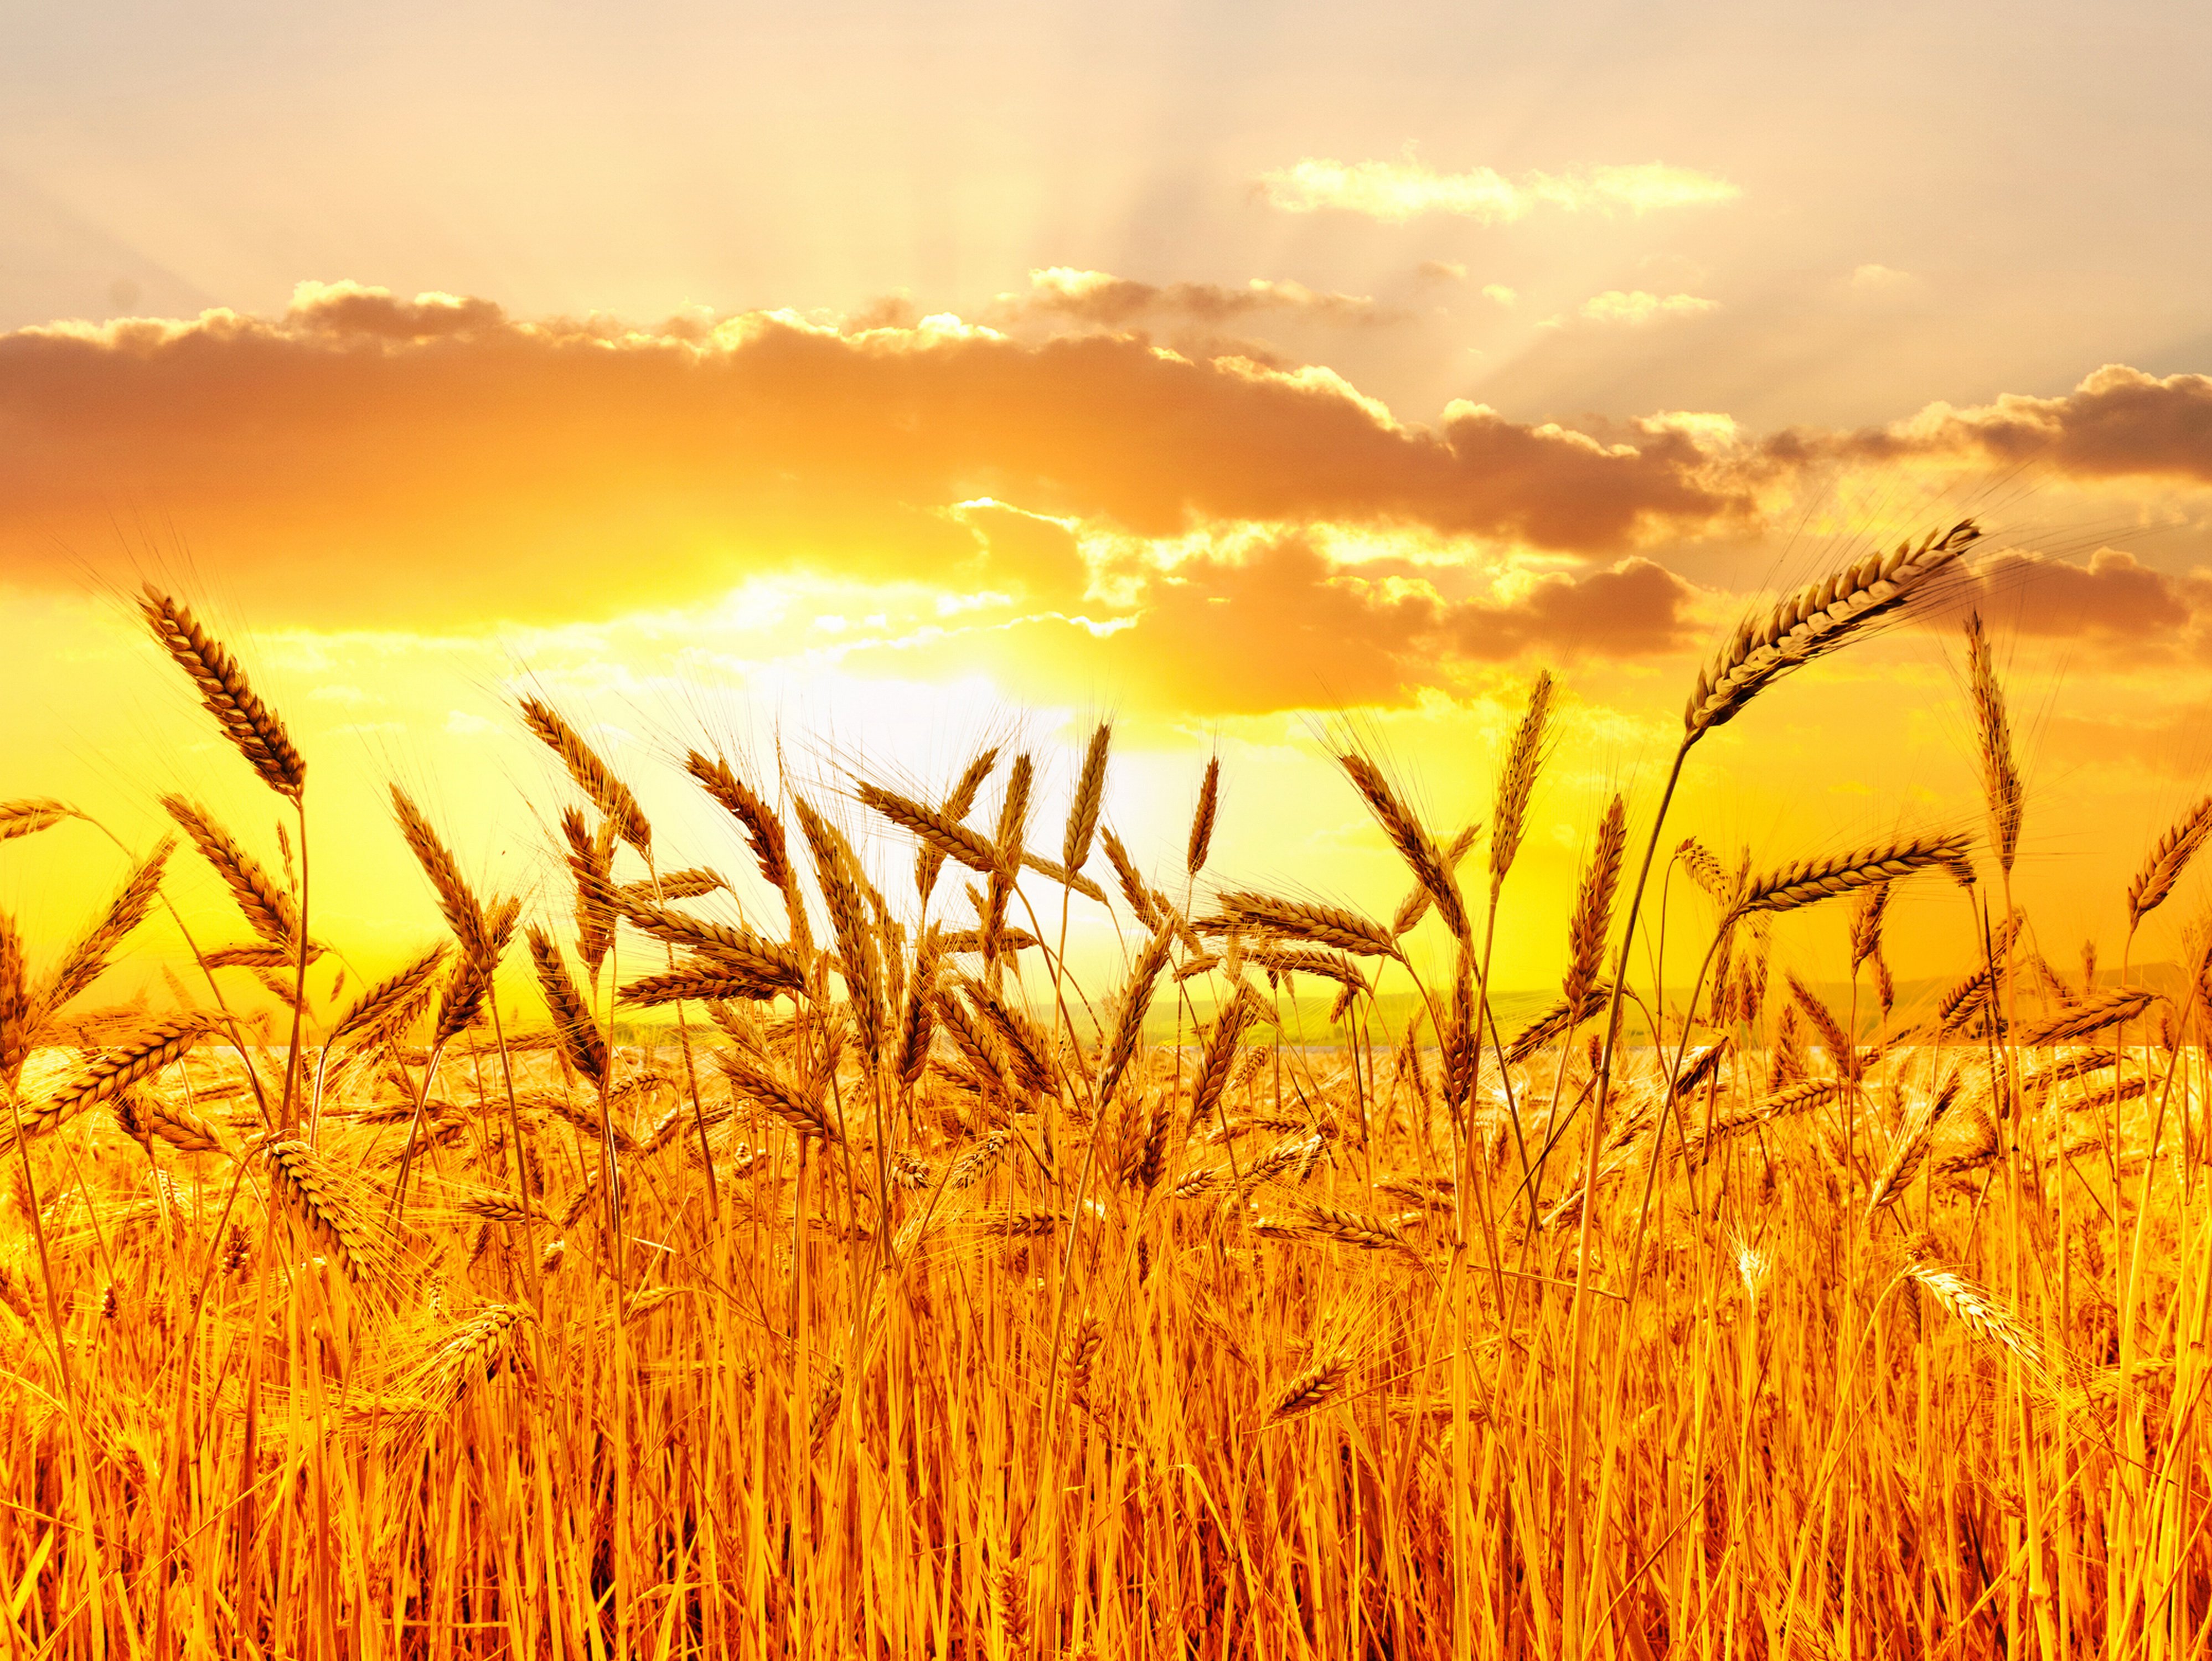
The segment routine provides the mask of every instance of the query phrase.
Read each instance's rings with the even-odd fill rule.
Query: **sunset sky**
[[[1576,861],[1612,790],[1649,815],[1696,668],[1752,604],[1869,547],[1975,514],[1987,531],[1973,577],[1942,615],[1806,671],[1701,747],[1669,828],[1772,864],[1980,817],[1956,624],[1978,603],[1999,642],[2030,783],[2018,892],[2053,961],[2121,950],[2125,879],[2174,814],[2212,787],[2212,14],[2177,6],[1766,6],[681,5],[64,5],[15,8],[0,71],[0,636],[11,671],[0,794],[77,800],[143,847],[166,788],[204,795],[273,859],[272,802],[216,739],[127,604],[147,576],[173,588],[237,648],[308,756],[319,929],[374,970],[438,930],[382,800],[405,782],[489,885],[553,887],[546,833],[564,794],[512,713],[519,691],[551,698],[635,781],[676,863],[743,861],[678,764],[702,738],[832,797],[860,774],[935,794],[984,741],[1034,747],[1048,778],[1048,843],[1091,724],[1118,724],[1109,817],[1164,878],[1176,873],[1200,769],[1218,747],[1224,782],[1219,876],[1390,909],[1404,878],[1327,755],[1347,730],[1383,752],[1444,833],[1487,812],[1494,758],[1537,666],[1563,677],[1566,713],[1506,910],[1502,981],[1533,988],[1556,974]],[[107,895],[99,844],[70,829],[0,849],[0,900],[49,944]],[[1933,976],[1962,959],[1965,909],[1934,889],[1898,912],[1898,973]],[[1841,917],[1796,925],[1777,949],[1814,977],[1841,977]],[[2136,958],[2166,957],[2207,897],[2198,876],[2148,925]]]

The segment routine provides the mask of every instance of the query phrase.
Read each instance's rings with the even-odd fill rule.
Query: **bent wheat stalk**
[[[1687,757],[1705,733],[1734,719],[1766,687],[1805,664],[1860,637],[1929,593],[1981,533],[1969,519],[1885,556],[1870,555],[1743,624],[1698,678],[1685,709],[1684,732],[1669,766],[1625,920],[1619,960],[1626,963],[1656,849]],[[1589,1342],[1589,1287],[1593,1208],[1583,1208],[1572,1306],[1569,1372],[1571,1396],[1565,1469],[1578,1472],[1584,1456],[1584,1358]],[[1582,1654],[1591,1603],[1585,1555],[1590,1540],[1602,1536],[1601,1514],[1586,1528],[1577,1519],[1566,1529],[1561,1613],[1565,1653]],[[1620,1025],[1623,977],[1617,977],[1606,1019],[1583,1187],[1594,1192]],[[1632,1310],[1640,1273],[1641,1242],[1657,1166],[1655,1160],[1648,1175],[1637,1251],[1631,1257],[1630,1305]],[[1608,1398],[1618,1396],[1625,1347],[1618,1353],[1608,1384]]]

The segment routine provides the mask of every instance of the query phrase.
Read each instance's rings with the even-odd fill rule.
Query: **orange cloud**
[[[276,321],[213,311],[195,320],[25,330],[0,338],[0,575],[37,584],[114,559],[118,524],[169,524],[270,621],[474,629],[493,619],[574,619],[691,601],[765,572],[811,568],[855,579],[972,581],[979,532],[949,511],[977,498],[1145,538],[1227,521],[1407,526],[1598,557],[1749,514],[1750,496],[1715,474],[1694,436],[1669,429],[1612,443],[1456,405],[1435,428],[1404,424],[1325,369],[1276,370],[1239,359],[1193,362],[1134,338],[1094,335],[1028,344],[942,318],[847,332],[782,313],[637,330],[602,320],[519,323],[484,301],[318,285]]]
[[[1593,167],[1554,175],[1536,171],[1515,180],[1484,166],[1457,173],[1438,172],[1411,161],[1346,162],[1327,158],[1306,158],[1290,167],[1261,175],[1255,188],[1269,206],[1296,214],[1338,209],[1396,224],[1428,213],[1446,213],[1489,224],[1514,222],[1543,206],[1567,211],[1632,212],[1729,201],[1741,194],[1738,186],[1689,168],[1658,163]]]
[[[1694,589],[1654,563],[1637,556],[1580,577],[1559,572],[1477,598],[1449,599],[1417,568],[1402,560],[1338,561],[1304,537],[1272,538],[1243,551],[1204,554],[1137,573],[1126,605],[1087,605],[1081,616],[1036,616],[884,652],[877,660],[936,670],[972,666],[980,655],[995,655],[1059,694],[1073,683],[1110,686],[1171,711],[1246,715],[1292,709],[1403,705],[1426,691],[1461,691],[1480,668],[1532,653],[1558,661],[1656,654],[1684,647]]]
[[[2124,366],[2107,365],[2086,378],[2069,394],[2053,399],[2008,394],[1986,405],[1964,409],[1938,404],[1903,423],[1837,437],[1803,434],[1781,435],[1768,446],[1770,454],[1786,461],[1826,455],[1879,461],[1928,456],[2014,462],[2034,460],[2079,478],[2160,475],[2202,484],[2212,483],[2212,376],[2179,374],[2161,379]]]
[[[1401,321],[1405,313],[1368,297],[1314,290],[1293,281],[1253,279],[1243,287],[1186,282],[1157,285],[1098,271],[1056,267],[1030,272],[1032,289],[1028,295],[1002,295],[1001,305],[1013,317],[1057,317],[1115,328],[1127,327],[1150,317],[1170,317],[1216,325],[1267,312],[1336,323],[1370,324]]]
[[[2082,640],[2124,648],[2131,657],[2163,654],[2203,631],[2206,611],[2212,606],[2212,580],[2201,574],[2177,577],[2143,564],[2124,550],[2098,549],[2085,566],[2021,551],[2006,551],[1984,564],[1978,574],[1985,602],[1993,615],[2026,636]]]

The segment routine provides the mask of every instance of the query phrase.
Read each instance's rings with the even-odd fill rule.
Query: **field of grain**
[[[393,789],[394,827],[422,863],[425,954],[383,983],[330,995],[304,855],[314,794],[279,715],[182,604],[149,590],[147,621],[292,826],[266,860],[188,799],[165,799],[172,837],[110,855],[117,897],[82,943],[33,952],[0,916],[0,1080],[9,1100],[0,1275],[0,1609],[11,1655],[1123,1658],[2201,1655],[2212,1622],[2212,1478],[2197,1409],[2208,1375],[2207,929],[2156,993],[2127,964],[2051,963],[2010,894],[2023,798],[2000,681],[1978,623],[1965,638],[1987,822],[1796,865],[1705,847],[1665,810],[1698,741],[1798,666],[1938,597],[1974,540],[1966,525],[1863,561],[1745,624],[1694,687],[1664,793],[1614,805],[1591,830],[1554,1008],[1501,1023],[1489,983],[1498,913],[1550,744],[1552,681],[1538,677],[1480,827],[1424,824],[1405,782],[1355,749],[1328,786],[1363,799],[1407,869],[1395,916],[1241,886],[1208,865],[1216,816],[1240,811],[1206,770],[1185,847],[1131,851],[1099,819],[1112,735],[1102,726],[1048,815],[1030,755],[988,751],[926,800],[862,777],[812,794],[698,750],[688,771],[728,817],[726,843],[677,849],[562,712],[526,700],[516,736],[557,751],[575,788],[537,903],[480,891],[413,798]],[[103,1010],[94,989],[189,859],[221,874],[240,916],[164,1009]],[[1882,948],[1885,906],[1908,883],[1971,912],[1986,948],[1939,998],[1898,1002]],[[1772,934],[1814,906],[1850,912],[1849,1003],[1767,968]],[[2134,927],[2169,897],[2212,824],[2209,798],[2153,848],[2115,911]],[[1106,908],[1128,948],[1108,983],[1085,983],[1060,961],[1070,908]],[[0,835],[97,837],[64,802],[0,803]],[[1653,939],[1666,885],[1702,893],[1703,936]],[[1283,1041],[1291,1008],[1329,1009],[1340,1046]],[[520,1022],[486,995],[504,960],[539,994]],[[882,890],[854,847],[863,832],[913,854]],[[1386,993],[1419,1012],[1383,1031]]]

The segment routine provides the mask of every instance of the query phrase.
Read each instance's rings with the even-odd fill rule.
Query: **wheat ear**
[[[1210,757],[1204,772],[1187,843],[1186,865],[1188,873],[1194,877],[1205,867],[1218,810],[1220,772],[1219,758],[1217,755]]]
[[[1888,556],[1871,555],[1741,624],[1734,637],[1700,672],[1685,709],[1685,745],[1736,716],[1759,691],[1783,675],[1837,648],[1923,593],[1980,535],[1978,526],[1969,519],[1942,532],[1931,532],[1917,547],[1905,542]]]
[[[2212,830],[2212,795],[2208,795],[2187,811],[2160,838],[2130,884],[2128,892],[2129,927],[2131,934],[2142,918],[2166,898],[2193,857]],[[2085,960],[2094,965],[2093,946],[2085,953]],[[2084,985],[2094,979],[2092,967]]]
[[[539,698],[524,698],[519,707],[527,728],[564,762],[575,785],[615,826],[618,835],[644,858],[651,860],[652,828],[630,790],[563,718]]]
[[[283,722],[254,691],[236,660],[198,624],[189,609],[149,584],[141,599],[141,611],[165,649],[193,682],[204,705],[256,773],[277,794],[297,804],[304,789],[305,762],[292,745]]]
[[[1061,863],[1069,873],[1079,873],[1089,857],[1100,816],[1111,733],[1110,724],[1102,722],[1097,727],[1088,745],[1064,835]]]
[[[1555,681],[1548,669],[1539,671],[1498,778],[1493,811],[1491,821],[1490,867],[1493,894],[1499,890],[1516,857],[1525,828],[1526,813],[1547,745]]]

